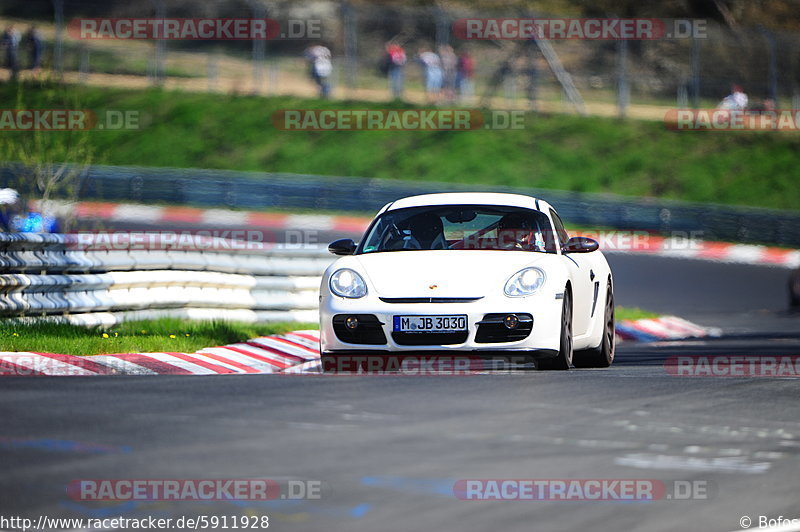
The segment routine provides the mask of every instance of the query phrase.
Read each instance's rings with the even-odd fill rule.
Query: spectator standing
[[[32,25],[26,33],[24,39],[29,55],[29,67],[34,75],[37,77],[41,69],[41,65],[43,52],[43,41],[36,26]]]
[[[423,69],[426,93],[429,103],[437,103],[439,99],[443,80],[443,73],[441,60],[437,54],[429,49],[425,48],[420,49],[417,59]]]
[[[754,113],[763,114],[767,114],[774,113],[776,109],[776,104],[774,100],[770,98],[766,98],[757,103],[753,106],[751,106],[750,111]]]
[[[330,94],[330,88],[329,77],[332,72],[331,52],[328,48],[319,44],[310,47],[306,50],[304,55],[309,64],[309,72],[312,79],[319,88],[321,98],[328,98]]]
[[[19,32],[13,24],[10,24],[4,33],[2,41],[5,47],[6,57],[6,65],[11,73],[11,79],[13,80],[17,78],[19,70],[18,54],[20,41],[20,36]]]
[[[386,44],[384,60],[381,68],[388,77],[390,90],[394,99],[402,99],[404,84],[404,68],[407,62],[407,57],[404,48],[396,43],[390,42]]]
[[[456,90],[460,98],[463,100],[472,96],[474,91],[473,78],[474,77],[475,65],[474,59],[468,51],[462,51],[458,57],[456,81]]]
[[[731,94],[725,97],[722,101],[719,106],[720,109],[735,110],[746,110],[748,105],[748,98],[741,86],[737,85],[732,86]]]
[[[451,45],[443,45],[438,48],[439,56],[441,60],[443,76],[442,89],[444,100],[448,102],[454,102],[456,90],[456,83],[458,63],[458,58]]]

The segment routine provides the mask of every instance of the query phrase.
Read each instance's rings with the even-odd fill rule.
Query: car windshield
[[[484,205],[440,205],[391,210],[381,215],[371,226],[357,253],[361,254],[392,251],[435,250],[499,250],[556,253],[556,246],[549,220],[545,214],[539,211],[516,207]]]

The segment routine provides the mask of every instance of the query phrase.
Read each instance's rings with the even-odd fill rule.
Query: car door
[[[586,258],[587,254],[579,253],[564,254],[563,247],[570,238],[559,216],[554,210],[550,208],[550,213],[558,241],[563,263],[569,273],[569,277],[572,281],[573,303],[573,336],[579,336],[587,333],[591,322],[591,314],[593,302],[597,296],[595,292],[597,277]]]

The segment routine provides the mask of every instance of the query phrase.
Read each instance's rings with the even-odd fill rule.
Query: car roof
[[[446,205],[450,204],[461,205],[494,205],[520,207],[535,210],[540,210],[546,212],[550,205],[546,202],[533,197],[519,194],[503,193],[471,192],[460,192],[458,193],[438,193],[413,196],[400,199],[386,206],[385,210],[393,210],[414,207],[433,205]]]

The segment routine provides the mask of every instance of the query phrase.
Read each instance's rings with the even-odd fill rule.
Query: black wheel
[[[574,355],[574,363],[575,367],[584,368],[605,368],[610,366],[613,362],[615,354],[615,321],[613,291],[610,280],[607,287],[607,292],[604,316],[604,329],[602,339],[600,344],[597,348],[585,350],[576,351]]]
[[[571,295],[569,290],[565,289],[563,301],[561,326],[560,345],[559,351],[556,357],[543,359],[537,361],[537,369],[542,370],[568,370],[572,364],[573,354],[572,319],[572,310]]]

